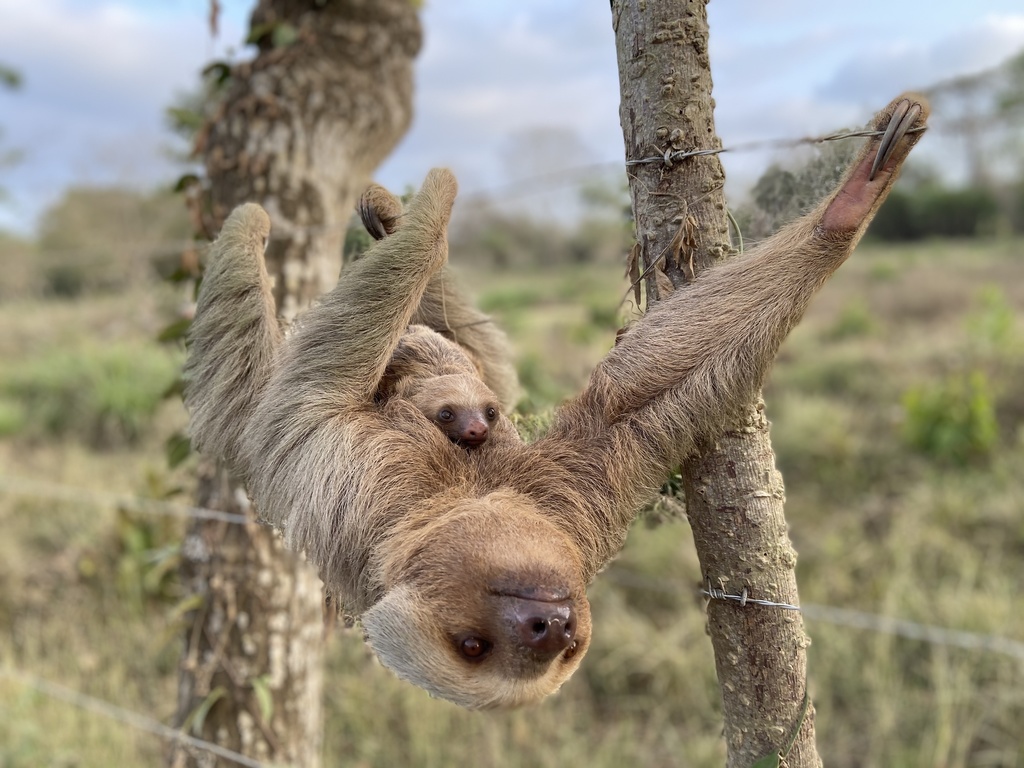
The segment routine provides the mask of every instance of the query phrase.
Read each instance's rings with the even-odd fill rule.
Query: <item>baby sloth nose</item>
[[[460,437],[462,442],[472,447],[476,447],[484,443],[487,439],[489,430],[487,424],[481,420],[473,420],[464,427]]]
[[[523,645],[531,649],[539,656],[549,658],[553,657],[570,646],[575,638],[576,622],[572,602],[568,600],[551,602],[522,599],[517,599],[511,612],[517,636]]]

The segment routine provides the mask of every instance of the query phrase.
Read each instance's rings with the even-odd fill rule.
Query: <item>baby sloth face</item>
[[[487,441],[493,423],[498,419],[499,409],[496,396],[478,377],[468,374],[450,374],[416,380],[416,385],[404,395],[423,415],[437,425],[452,442],[467,448],[478,448]]]

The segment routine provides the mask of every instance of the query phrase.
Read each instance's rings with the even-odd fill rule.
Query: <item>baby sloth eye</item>
[[[485,414],[487,419],[492,422],[497,416],[497,410],[493,407],[488,407]]]
[[[567,648],[563,655],[563,660],[567,661],[574,657],[578,651],[579,645],[579,641],[573,640],[572,644]]]
[[[462,638],[458,645],[458,649],[463,658],[473,661],[478,661],[485,657],[491,649],[492,644],[485,639],[473,636]]]
[[[453,412],[449,409],[443,409],[439,411],[439,412],[437,417],[439,421],[446,422],[450,422],[454,420],[455,416]]]

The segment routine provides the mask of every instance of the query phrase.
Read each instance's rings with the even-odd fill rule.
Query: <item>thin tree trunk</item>
[[[372,172],[406,130],[412,117],[412,62],[420,47],[421,33],[414,0],[260,0],[250,24],[260,50],[255,59],[234,68],[225,100],[198,140],[208,174],[210,211],[216,229],[233,207],[244,201],[259,201],[270,213],[273,226],[267,260],[280,316],[285,322],[337,281],[345,230],[356,198]],[[276,534],[254,522],[245,525],[194,521],[183,544],[183,581],[198,603],[194,624],[188,629],[180,671],[177,721],[205,739],[263,761],[306,767],[321,765],[323,628],[320,579],[301,557],[285,550]],[[197,505],[250,514],[243,489],[210,460],[201,468]],[[217,759],[176,746],[168,763],[177,767],[216,765]]]
[[[756,599],[798,605],[794,550],[789,540],[783,511],[784,493],[781,477],[775,468],[763,403],[759,399],[727,433],[682,467],[688,514],[704,580],[712,589]],[[821,765],[815,748],[813,706],[805,706],[807,641],[800,612],[712,598],[708,606],[708,621],[722,697],[729,767],[747,768],[766,755],[783,753],[790,768]],[[706,0],[612,0],[612,13],[618,54],[621,94],[620,114],[627,160],[665,156],[668,151],[720,148],[714,125]],[[700,272],[730,252],[724,192],[724,173],[716,154],[628,166],[642,270],[649,301],[684,288]]]

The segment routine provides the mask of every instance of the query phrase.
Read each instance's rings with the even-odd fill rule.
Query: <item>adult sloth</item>
[[[558,688],[578,666],[590,642],[591,624],[585,586],[618,550],[637,511],[660,488],[668,469],[722,430],[730,416],[758,390],[782,340],[801,317],[813,293],[850,254],[920,135],[928,110],[922,99],[909,95],[893,102],[875,118],[879,135],[869,141],[834,194],[813,211],[747,253],[716,267],[654,307],[619,339],[578,397],[559,408],[545,437],[524,445],[502,415],[498,429],[509,436],[466,452],[401,397],[380,402],[374,395],[403,333],[413,321],[443,332],[452,330],[445,317],[474,315],[461,299],[445,293],[446,229],[456,192],[455,178],[445,170],[432,171],[396,228],[347,270],[338,285],[283,338],[278,326],[261,253],[270,230],[267,215],[256,205],[241,206],[225,223],[200,294],[186,371],[193,436],[200,449],[224,456],[242,473],[261,516],[285,531],[289,544],[304,551],[348,611],[361,615],[368,641],[385,665],[431,693],[471,708],[519,705],[540,699]],[[457,339],[466,349],[494,344],[494,329],[478,322]]]

